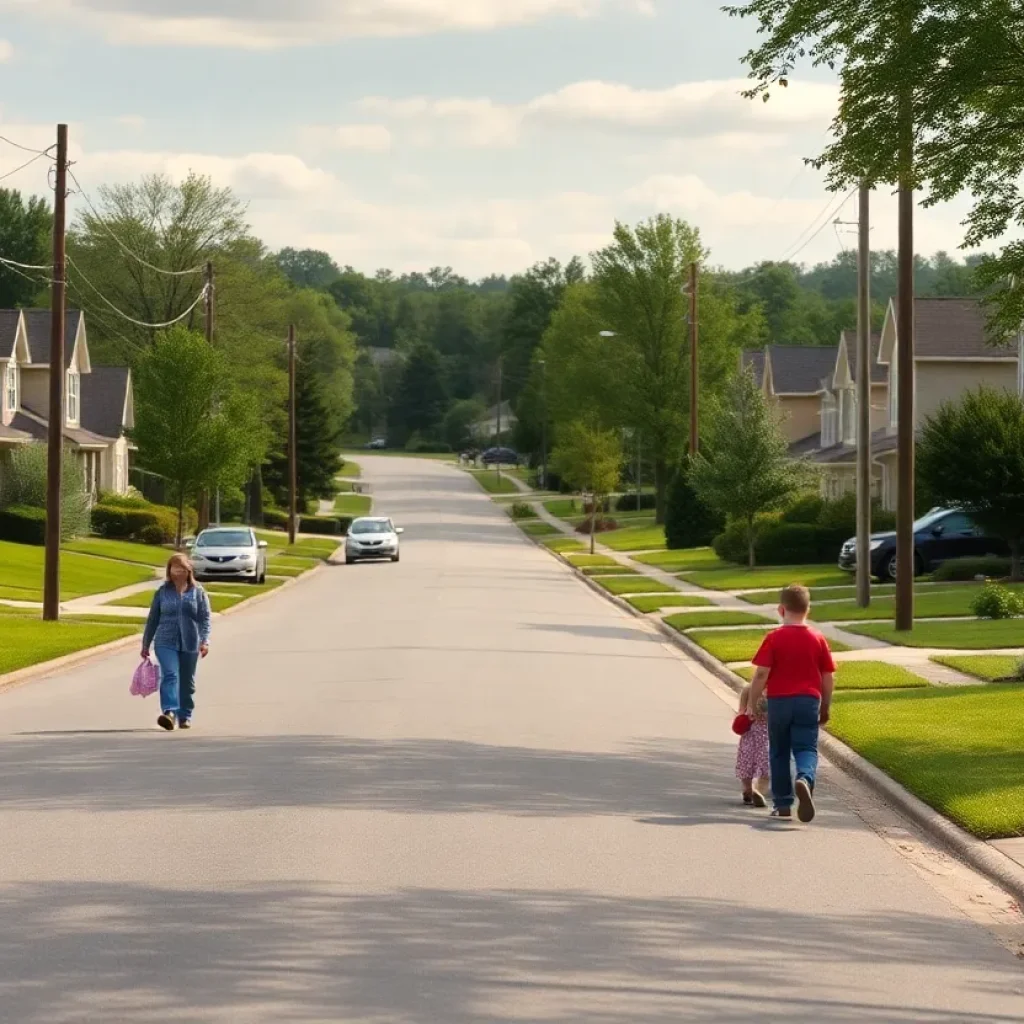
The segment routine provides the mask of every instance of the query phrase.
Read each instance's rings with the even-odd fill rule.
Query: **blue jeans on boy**
[[[818,745],[820,698],[808,695],[768,698],[768,724],[770,756],[771,785],[774,807],[789,808],[794,802],[794,783],[791,771],[791,759],[796,762],[796,779],[805,779],[813,791],[818,761]]]
[[[200,655],[168,647],[157,646],[154,651],[161,669],[160,697],[161,701],[161,710],[165,713],[174,713],[179,721],[189,721],[194,710],[195,679],[197,666]]]

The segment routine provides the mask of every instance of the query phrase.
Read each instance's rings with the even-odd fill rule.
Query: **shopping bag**
[[[148,658],[144,658],[134,672],[130,689],[131,695],[138,696],[145,698],[159,690],[159,666]]]

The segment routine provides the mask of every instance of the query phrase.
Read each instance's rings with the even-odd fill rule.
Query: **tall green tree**
[[[139,449],[140,466],[165,478],[173,489],[178,505],[178,543],[180,547],[185,502],[205,489],[240,487],[249,477],[253,467],[263,461],[269,437],[257,405],[236,386],[224,355],[208,345],[201,335],[178,328],[158,337],[154,345],[138,362],[135,375],[135,426],[130,436]]]
[[[430,436],[438,431],[447,408],[448,394],[441,358],[436,350],[427,344],[419,344],[409,355],[404,364],[391,411],[389,424],[403,444],[416,431]]]
[[[750,567],[755,565],[756,520],[759,515],[782,507],[807,480],[806,468],[790,459],[787,442],[778,419],[750,371],[746,370],[735,377],[723,401],[713,417],[699,453],[691,463],[690,482],[700,501],[719,516],[743,522],[745,527]]]
[[[16,190],[0,188],[0,254],[13,261],[25,264],[47,266],[51,261],[52,212],[46,200],[33,196],[26,199]],[[15,308],[33,305],[44,290],[46,274],[36,274],[0,265],[0,308]]]
[[[596,524],[606,497],[617,488],[620,480],[623,458],[621,435],[619,431],[603,429],[592,420],[581,420],[566,424],[561,432],[558,445],[552,454],[553,467],[563,480],[578,490],[591,494],[590,531],[592,554],[595,547]]]
[[[311,288],[317,290],[327,290],[341,275],[341,271],[330,255],[319,250],[305,249],[299,250],[289,247],[279,251],[274,258],[277,264],[285,275],[292,283],[301,288]]]
[[[938,503],[960,508],[967,512],[988,532],[1006,540],[1012,555],[1012,575],[1015,580],[1021,579],[1021,556],[1024,543],[1024,402],[1016,394],[984,388],[966,394],[960,401],[945,404],[925,422],[918,448],[918,469],[923,481]]]

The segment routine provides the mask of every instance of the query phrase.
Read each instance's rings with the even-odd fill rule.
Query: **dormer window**
[[[67,420],[69,424],[77,424],[79,420],[80,388],[80,377],[76,372],[69,371],[67,375],[67,398],[66,402],[67,416]]]
[[[17,366],[12,359],[6,367],[5,380],[4,384],[5,388],[6,406],[8,412],[15,412],[18,408],[18,371]]]
[[[856,443],[856,421],[857,401],[856,392],[851,388],[844,391],[842,406],[842,440],[844,444],[851,445]]]

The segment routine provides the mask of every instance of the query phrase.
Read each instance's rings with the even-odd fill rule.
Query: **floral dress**
[[[767,701],[763,696],[759,702],[752,726],[739,740],[736,765],[736,777],[742,780],[764,778],[768,778],[770,774],[769,747],[767,715]]]

